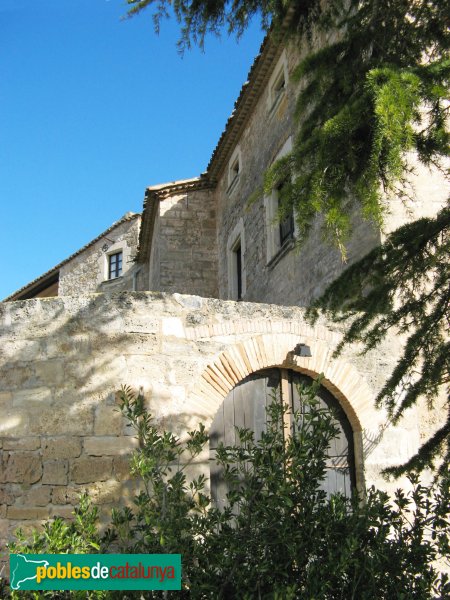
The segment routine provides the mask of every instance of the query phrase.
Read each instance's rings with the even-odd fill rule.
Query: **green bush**
[[[444,476],[432,487],[424,487],[415,476],[411,476],[412,492],[398,490],[392,502],[384,492],[371,488],[362,500],[356,493],[350,500],[338,494],[329,496],[320,488],[326,469],[326,451],[336,432],[333,416],[314,401],[318,383],[300,390],[307,412],[294,414],[295,433],[289,436],[282,425],[285,408],[275,398],[268,410],[266,430],[258,441],[248,429],[238,429],[240,444],[233,447],[218,446],[217,457],[228,483],[227,506],[222,511],[212,505],[206,489],[207,480],[203,474],[188,482],[185,473],[187,466],[199,456],[208,440],[204,427],[190,433],[187,443],[168,431],[159,431],[146,409],[143,397],[126,388],[122,392],[122,411],[137,430],[140,444],[131,461],[131,472],[142,484],[133,506],[113,510],[110,526],[100,541],[95,525],[97,513],[83,497],[74,523],[66,523],[59,519],[47,525],[42,533],[35,533],[31,541],[20,540],[10,547],[15,552],[81,552],[182,553],[183,590],[179,592],[122,592],[73,594],[56,592],[48,597],[120,598],[265,599],[373,599],[450,597],[450,584],[447,575],[440,573],[436,561],[449,558],[449,480]],[[30,593],[29,598],[44,598],[46,594]]]

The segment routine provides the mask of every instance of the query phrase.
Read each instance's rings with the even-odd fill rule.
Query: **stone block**
[[[115,477],[118,481],[122,481],[127,480],[131,478],[130,467],[130,462],[129,458],[121,457],[115,457],[113,460],[113,473]]]
[[[81,437],[76,437],[60,436],[62,437],[46,438],[42,440],[42,454],[44,459],[59,459],[76,458],[80,456],[81,452]]]
[[[30,434],[29,423],[29,415],[21,408],[14,408],[8,407],[1,411],[0,430],[0,436],[25,436]]]
[[[7,437],[3,439],[3,450],[36,450],[40,448],[41,444],[41,439],[38,437],[21,437],[9,438]]]
[[[41,479],[42,475],[42,461],[40,456],[32,452],[15,452],[15,453],[4,454],[2,467],[0,471],[0,483],[35,483]]]
[[[96,458],[92,457],[83,457],[74,460],[71,467],[70,477],[73,482],[78,484],[87,483],[92,483],[106,480],[110,478],[112,470],[112,458],[108,458],[100,457]]]
[[[9,524],[8,520],[4,518],[0,518],[0,540],[6,540],[8,536]],[[0,544],[0,548],[2,548],[2,544]],[[1,552],[0,550],[0,554],[1,556]]]
[[[53,460],[49,461],[44,461],[43,465],[44,469],[42,483],[45,484],[64,485],[68,483],[68,461],[64,460]]]
[[[119,503],[121,498],[121,484],[114,480],[108,480],[101,483],[95,483],[89,487],[89,496],[94,504],[98,505],[114,503]]]
[[[50,503],[51,499],[51,490],[50,486],[43,485],[45,486],[34,486],[24,495],[23,499],[23,504],[27,505],[38,506],[46,506]],[[45,466],[44,468],[44,477],[45,475]]]
[[[29,433],[36,435],[52,436],[65,435],[84,435],[93,431],[93,407],[87,402],[79,402],[71,405],[65,405],[58,403],[51,407],[46,407],[38,411],[34,408],[29,408],[28,412],[29,416]],[[64,395],[64,390],[61,391],[62,395]]]
[[[64,519],[75,519],[74,511],[74,507],[69,505],[57,506],[59,505],[52,505],[50,508],[50,512],[52,517],[60,517]]]
[[[7,486],[3,485],[0,488],[0,504],[5,505],[10,505],[14,504],[15,498],[16,496],[11,488],[15,486],[5,485]]]
[[[123,427],[123,417],[120,411],[116,407],[103,405],[96,408],[94,430],[95,435],[120,435]]]
[[[10,392],[2,392],[4,391],[0,392],[0,408],[2,411],[11,406],[12,404],[12,393]]]
[[[84,450],[86,454],[93,456],[118,455],[130,454],[137,445],[137,440],[129,436],[115,437],[110,436],[106,437],[86,437],[84,440]]]
[[[64,364],[63,360],[56,360],[40,361],[34,363],[35,373],[39,382],[49,386],[60,385],[64,380]]]
[[[28,407],[30,403],[49,404],[52,400],[52,394],[50,389],[46,387],[35,387],[37,388],[23,389],[19,389],[13,392],[13,407]]]
[[[41,507],[14,506],[13,506],[9,506],[7,512],[7,518],[13,520],[45,519],[49,517],[49,509]]]
[[[164,336],[172,336],[181,338],[185,338],[185,334],[183,324],[180,318],[176,317],[164,317],[162,321],[162,332]]]
[[[80,488],[75,489],[67,486],[56,486],[52,488],[52,500],[53,504],[57,505],[61,505],[68,504],[77,505],[79,501],[80,495],[82,491]]]

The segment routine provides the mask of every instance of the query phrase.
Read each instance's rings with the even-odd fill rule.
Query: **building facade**
[[[313,328],[304,319],[305,308],[345,269],[338,251],[321,239],[319,218],[307,240],[299,247],[294,214],[277,221],[279,186],[266,195],[261,191],[264,171],[292,148],[295,126],[294,111],[297,89],[291,78],[299,57],[296,50],[274,42],[270,37],[265,40],[205,173],[197,178],[153,186],[146,190],[142,216],[129,213],[81,250],[0,303],[0,407],[0,543],[7,539],[17,525],[34,524],[51,515],[70,516],[80,491],[86,488],[97,503],[108,507],[129,497],[134,487],[128,476],[127,457],[137,442],[116,408],[118,391],[123,383],[142,390],[157,421],[181,435],[202,421],[226,441],[234,425],[244,423],[258,431],[264,416],[265,391],[274,377],[285,399],[295,396],[291,383],[301,376],[313,378],[323,373],[324,402],[335,402],[341,411],[346,443],[332,455],[347,462],[344,467],[337,461],[330,488],[346,491],[354,484],[362,491],[371,483],[389,489],[380,470],[408,459],[437,426],[440,414],[420,405],[409,410],[402,422],[393,426],[384,411],[374,408],[374,400],[400,355],[403,340],[397,335],[388,336],[380,346],[362,358],[357,347],[347,347],[339,359],[332,354],[342,336],[342,328],[322,318]],[[352,209],[353,234],[348,247],[349,262],[357,260],[382,241],[386,232],[415,217],[437,212],[449,191],[438,174],[419,171],[414,181],[419,199],[409,207],[393,201],[384,233],[362,218],[356,204]],[[211,472],[208,450],[191,469]]]

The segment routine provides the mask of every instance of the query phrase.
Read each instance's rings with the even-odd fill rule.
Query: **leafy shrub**
[[[117,598],[266,599],[373,599],[450,597],[450,584],[447,575],[440,573],[436,561],[449,558],[449,479],[443,476],[433,487],[423,487],[416,476],[411,476],[412,492],[398,490],[392,502],[385,493],[371,488],[363,499],[356,494],[350,499],[338,494],[328,496],[321,485],[326,469],[326,451],[336,432],[332,414],[318,406],[315,398],[316,384],[300,389],[306,413],[292,415],[295,423],[294,433],[288,434],[283,425],[286,408],[275,399],[268,409],[266,429],[258,441],[248,429],[238,429],[240,443],[232,447],[219,446],[216,456],[228,485],[227,506],[221,511],[210,502],[204,473],[189,482],[185,470],[199,456],[208,440],[204,427],[189,433],[187,443],[168,431],[160,431],[145,407],[144,398],[124,387],[120,409],[137,430],[140,446],[131,460],[131,471],[141,482],[141,491],[135,496],[133,509],[126,507],[113,510],[110,526],[101,540],[95,528],[97,513],[83,497],[74,522],[68,524],[59,519],[47,525],[42,533],[35,533],[31,541],[20,539],[10,549],[16,552],[78,552],[181,553],[183,562],[183,590],[179,592],[95,592],[83,596],[46,593],[51,597]],[[45,598],[45,593],[36,593],[29,598]]]

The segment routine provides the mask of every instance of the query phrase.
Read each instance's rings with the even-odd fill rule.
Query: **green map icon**
[[[12,554],[10,557],[10,583],[11,589],[17,590],[21,589],[21,585],[26,581],[35,580],[37,576],[36,571],[37,566],[48,566],[49,562],[45,560],[32,560],[23,554]]]

